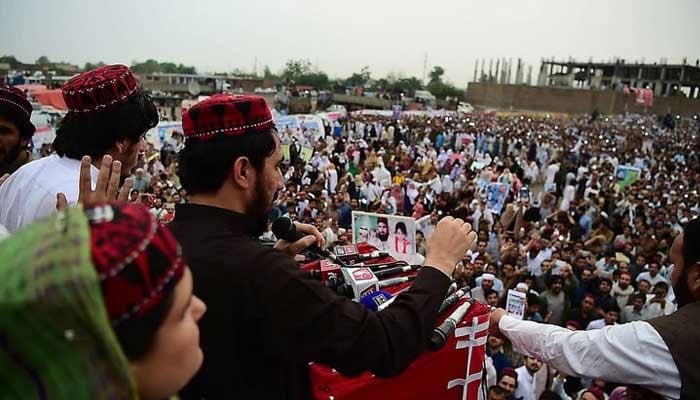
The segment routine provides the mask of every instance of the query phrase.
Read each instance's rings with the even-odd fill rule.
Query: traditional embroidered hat
[[[90,239],[92,259],[98,272],[108,314],[114,327],[130,318],[142,316],[164,299],[183,275],[184,267],[179,244],[167,228],[157,222],[154,216],[144,206],[134,203],[101,204],[85,210],[90,223]]]
[[[119,64],[100,67],[77,75],[63,85],[62,92],[65,102],[70,112],[84,113],[104,110],[108,108],[125,102],[129,98],[139,92],[140,85],[136,78],[127,66]]]
[[[264,132],[274,127],[273,119],[269,108],[264,98],[252,95],[241,95],[217,94],[189,108],[183,115],[183,129],[185,138],[189,141],[193,139],[206,140],[223,136],[238,136],[246,134]]]
[[[32,111],[32,106],[26,98],[25,94],[19,88],[0,85],[0,107],[6,107],[11,109],[17,111],[24,116],[26,116],[26,120],[29,121]]]

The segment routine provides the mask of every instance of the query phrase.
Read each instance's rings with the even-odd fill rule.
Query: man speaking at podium
[[[310,397],[308,362],[315,361],[326,364],[349,376],[369,370],[379,376],[392,376],[401,372],[423,351],[435,325],[439,307],[450,284],[449,276],[475,239],[470,225],[458,219],[443,218],[428,242],[426,261],[411,289],[401,294],[387,310],[377,313],[370,312],[361,305],[338,295],[318,282],[303,277],[292,255],[323,239],[315,228],[301,224],[297,227],[308,235],[293,243],[278,243],[277,249],[261,246],[256,239],[266,226],[266,217],[285,182],[278,167],[283,158],[270,111],[264,99],[256,96],[234,96],[221,94],[213,96],[191,107],[183,116],[183,128],[186,141],[180,160],[181,182],[191,195],[190,203],[178,205],[171,229],[182,244],[184,255],[193,273],[194,291],[208,306],[208,314],[200,321],[201,341],[205,359],[202,369],[181,394],[182,399],[297,399]]]
[[[674,291],[679,309],[673,314],[645,321],[636,321],[626,324],[609,326],[602,329],[587,331],[573,331],[553,325],[541,324],[516,319],[507,315],[504,310],[499,309],[491,313],[491,334],[503,335],[510,340],[517,351],[537,358],[567,375],[602,379],[623,384],[636,385],[668,398],[700,399],[700,352],[696,350],[700,339],[700,237],[700,219],[694,219],[686,224],[682,233],[676,237],[669,253],[675,266],[671,275]]]

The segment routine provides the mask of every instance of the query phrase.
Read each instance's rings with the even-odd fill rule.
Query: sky
[[[13,55],[23,62],[33,62],[43,54],[53,61],[65,61],[81,65],[86,62],[127,63],[151,59],[194,65],[199,72],[253,71],[257,58],[257,71],[260,75],[265,64],[275,72],[281,71],[287,59],[307,58],[334,79],[346,77],[368,65],[373,78],[392,76],[422,78],[427,54],[427,72],[435,65],[443,66],[446,80],[463,88],[473,79],[476,60],[486,59],[487,69],[491,59],[500,58],[522,58],[527,65],[532,65],[534,81],[542,58],[548,58],[605,61],[618,57],[631,61],[658,62],[663,56],[671,63],[687,58],[693,65],[700,56],[700,0],[499,0],[483,1],[461,0],[398,1],[392,0],[259,0],[251,1],[229,0],[123,0],[117,1],[87,0],[3,0],[0,12],[0,54]]]

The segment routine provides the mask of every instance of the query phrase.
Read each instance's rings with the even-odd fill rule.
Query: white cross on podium
[[[458,379],[450,380],[447,385],[447,389],[449,390],[455,387],[462,386],[462,400],[477,400],[475,399],[467,399],[468,389],[468,385],[473,382],[481,380],[483,370],[470,375],[469,373],[472,360],[473,347],[485,345],[487,338],[487,334],[477,339],[475,335],[489,328],[489,321],[479,324],[479,318],[476,316],[472,318],[471,325],[460,327],[455,330],[455,336],[458,338],[467,337],[467,340],[457,340],[456,349],[461,349],[468,348],[466,370],[464,379]]]

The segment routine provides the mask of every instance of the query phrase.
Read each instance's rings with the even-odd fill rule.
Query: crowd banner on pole
[[[632,166],[624,165],[618,165],[615,168],[614,176],[615,174],[616,183],[618,191],[622,190],[626,187],[634,184],[639,178],[641,173],[641,169]]]
[[[489,183],[486,187],[485,193],[487,206],[493,213],[500,214],[502,210],[506,200],[510,192],[510,185],[502,183]]]
[[[300,151],[300,155],[302,159],[305,163],[307,163],[311,160],[314,151],[312,147],[308,146],[302,146]]]

